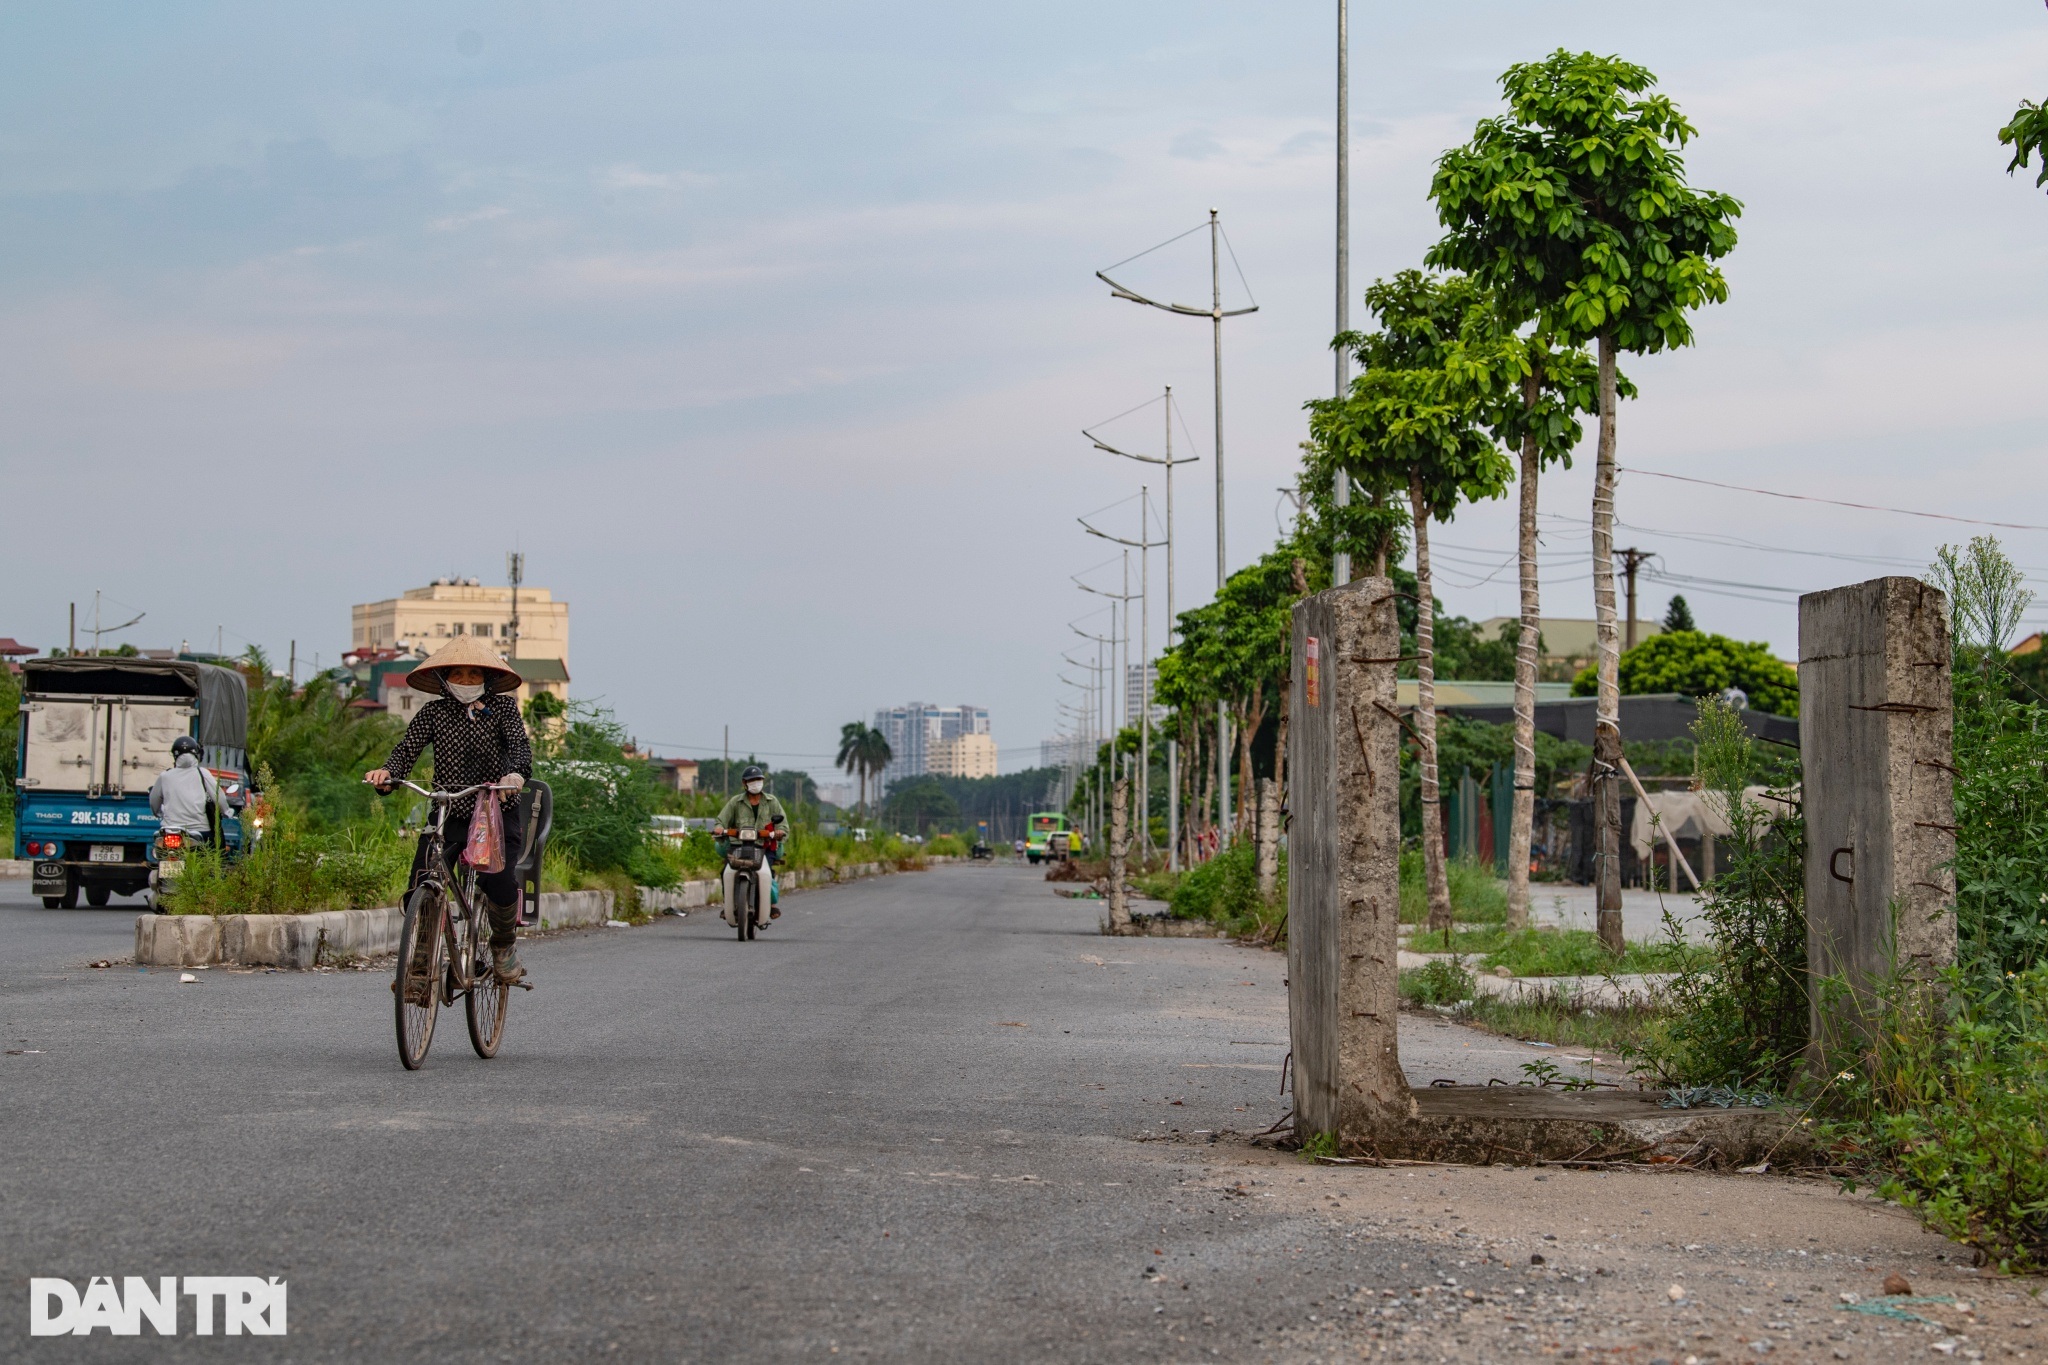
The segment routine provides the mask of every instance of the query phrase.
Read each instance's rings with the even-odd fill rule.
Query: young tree
[[[1475,310],[1448,362],[1454,377],[1487,415],[1485,420],[1497,440],[1520,453],[1518,532],[1520,613],[1514,651],[1514,791],[1510,826],[1508,922],[1513,929],[1527,924],[1529,907],[1529,862],[1535,803],[1535,701],[1541,621],[1537,534],[1538,489],[1541,469],[1552,463],[1568,464],[1583,434],[1578,414],[1596,410],[1598,399],[1597,369],[1582,348],[1554,346],[1541,330],[1518,336],[1514,327],[1523,320]],[[1633,396],[1634,388],[1624,376],[1615,377],[1619,393]]]
[[[1597,343],[1599,429],[1592,532],[1600,684],[1596,724],[1601,938],[1615,952],[1621,949],[1618,655],[1612,537],[1618,352],[1650,353],[1692,342],[1691,310],[1727,298],[1726,281],[1713,262],[1734,248],[1740,203],[1727,195],[1696,190],[1687,184],[1680,152],[1695,131],[1667,96],[1646,94],[1656,83],[1649,70],[1614,58],[1559,50],[1542,62],[1512,66],[1501,78],[1509,112],[1480,122],[1471,142],[1442,156],[1430,191],[1447,234],[1429,254],[1430,264],[1466,271],[1495,293],[1510,320],[1530,319],[1561,344]]]
[[[1671,598],[1661,623],[1663,632],[1697,631],[1697,627],[1688,603],[1682,595],[1675,595]]]
[[[1405,490],[1412,518],[1418,601],[1416,636],[1418,703],[1415,715],[1422,789],[1424,863],[1432,928],[1449,929],[1451,913],[1439,798],[1435,729],[1432,574],[1428,536],[1430,521],[1450,521],[1460,500],[1499,497],[1514,472],[1483,426],[1483,408],[1448,366],[1458,339],[1473,319],[1492,312],[1493,302],[1465,276],[1436,276],[1409,269],[1366,290],[1366,304],[1381,326],[1373,334],[1345,334],[1337,342],[1351,347],[1362,370],[1345,399],[1311,402],[1312,431],[1356,484],[1367,490]]]
[[[2008,124],[1998,132],[2000,143],[2014,147],[2013,157],[2008,167],[2008,174],[2029,166],[2031,154],[2040,153],[2043,165],[2036,179],[2037,188],[2048,184],[2048,107],[2031,101],[2023,101]]]

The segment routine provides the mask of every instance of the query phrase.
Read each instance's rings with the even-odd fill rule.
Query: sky
[[[1222,214],[1226,307],[1223,372],[1226,561],[1241,566],[1277,539],[1310,400],[1332,386],[1334,4],[1155,3],[398,4],[0,5],[0,633],[45,648],[63,643],[68,603],[145,621],[118,637],[146,647],[220,640],[330,664],[349,644],[349,608],[452,573],[502,582],[506,550],[524,551],[529,581],[570,601],[572,687],[664,753],[754,752],[826,774],[840,724],[906,700],[987,705],[1007,771],[1036,762],[1104,604],[1074,582],[1119,592],[1122,568],[1076,519],[1139,540],[1136,494],[1160,472],[1092,449],[1080,430],[1174,388],[1179,407],[1176,606],[1196,606],[1216,585],[1215,421],[1208,325],[1112,299],[1093,272]],[[1639,610],[1653,617],[1681,590],[1702,626],[1796,655],[1796,593],[1906,571],[1982,527],[1706,488],[1654,474],[1964,517],[2048,525],[2040,378],[2048,357],[2048,200],[1995,139],[2020,99],[2048,97],[2048,14],[2031,2],[1419,5],[1353,1],[1353,287],[1418,263],[1437,232],[1426,192],[1434,158],[1497,109],[1500,71],[1560,47],[1613,52],[1650,67],[1700,131],[1685,157],[1692,181],[1744,202],[1727,303],[1700,314],[1695,348],[1623,363],[1642,391],[1620,414],[1620,541],[1656,552]],[[1464,509],[1436,534],[1442,602],[1474,620],[1515,611],[1513,499]],[[1590,616],[1590,452],[1543,482],[1545,613]],[[1197,231],[1117,273],[1153,298],[1206,301],[1208,235]],[[1158,404],[1099,430],[1125,449],[1159,452]],[[2011,556],[2048,588],[2048,536],[2005,530]],[[1151,641],[1164,642],[1165,567],[1153,554]]]

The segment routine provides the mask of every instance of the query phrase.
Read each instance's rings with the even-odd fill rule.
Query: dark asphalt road
[[[456,1012],[445,1013],[426,1069],[406,1074],[395,1058],[386,975],[261,973],[89,970],[88,959],[129,953],[135,909],[43,911],[20,881],[0,882],[0,1018],[10,1054],[0,1058],[0,1358],[242,1359],[1139,1360],[1306,1358],[1279,1333],[1347,1286],[1412,1283],[1447,1254],[1438,1243],[1366,1236],[1270,1191],[1302,1167],[1210,1132],[1256,1133],[1285,1112],[1276,1094],[1286,1037],[1281,957],[1210,941],[1102,939],[1095,906],[1056,899],[1034,872],[999,866],[949,868],[791,896],[785,918],[759,942],[743,946],[710,914],[537,941],[526,954],[539,988],[517,996],[500,1058],[475,1058]],[[283,1275],[290,1283],[289,1337],[196,1340],[171,1342],[27,1337],[27,1276]]]

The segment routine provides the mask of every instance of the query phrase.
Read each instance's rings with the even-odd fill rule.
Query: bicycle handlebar
[[[430,790],[406,779],[399,779],[392,786],[405,786],[435,801],[449,802],[489,790],[512,790],[508,788],[500,788],[496,782],[487,782],[457,791],[442,791]]]

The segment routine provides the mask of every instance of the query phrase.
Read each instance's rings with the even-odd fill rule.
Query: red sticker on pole
[[[1319,639],[1310,635],[1305,642],[1304,672],[1306,704],[1311,707],[1318,707],[1320,690],[1319,681]]]

